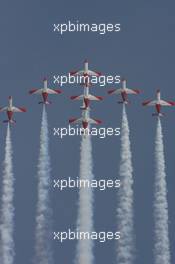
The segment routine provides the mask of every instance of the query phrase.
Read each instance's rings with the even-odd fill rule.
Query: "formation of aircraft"
[[[82,127],[85,129],[89,127],[90,124],[101,124],[101,121],[97,119],[90,118],[90,109],[89,104],[90,106],[90,101],[100,101],[104,99],[100,96],[96,96],[89,93],[89,86],[90,88],[92,84],[90,79],[88,77],[96,76],[100,76],[102,74],[96,71],[93,71],[89,69],[89,65],[87,60],[85,60],[84,63],[84,69],[79,71],[70,72],[71,75],[77,75],[85,77],[84,81],[80,84],[84,86],[84,92],[82,95],[74,96],[69,97],[73,100],[81,100],[83,101],[83,105],[79,108],[82,110],[82,116],[79,118],[73,118],[69,120],[69,123],[73,123],[74,124],[78,123],[82,123]]]
[[[88,89],[92,86],[90,79],[86,78],[82,84],[84,88],[83,94],[69,97],[73,100],[80,100],[84,103],[80,108],[82,111],[80,118],[71,118],[68,123],[74,124],[81,123],[83,128],[85,129],[89,127],[89,124],[102,124],[101,120],[95,119],[90,117],[90,101],[99,101],[103,100],[103,97],[90,94]],[[117,103],[123,104],[129,104],[128,95],[137,95],[141,92],[137,89],[132,89],[127,87],[126,79],[121,79],[121,87],[117,89],[109,90],[108,93],[110,95],[117,94],[115,95],[120,95],[122,100]],[[156,113],[151,114],[154,116],[161,117],[165,114],[161,112],[161,108],[165,106],[175,106],[175,101],[162,100],[160,90],[157,90],[156,96],[156,100],[147,100],[142,103],[143,106],[151,106],[155,107]],[[38,103],[48,105],[52,103],[48,99],[48,94],[55,95],[62,93],[62,91],[58,89],[52,89],[48,87],[46,77],[43,80],[44,83],[43,88],[37,89],[33,89],[29,91],[29,94],[34,94],[41,95],[43,100]],[[2,122],[7,123],[13,124],[17,122],[13,118],[13,114],[16,112],[26,112],[26,108],[13,106],[12,97],[13,96],[9,96],[9,102],[8,106],[0,108],[0,112],[6,112],[8,119]],[[88,62],[86,59],[84,62],[84,69],[79,71],[75,71],[70,73],[72,75],[78,75],[86,77],[100,76],[100,73],[95,71],[89,70]]]
[[[156,116],[161,117],[166,114],[162,113],[161,112],[161,107],[164,106],[175,106],[175,102],[163,100],[161,99],[161,95],[160,90],[157,90],[156,97],[156,99],[154,100],[148,100],[142,103],[144,104],[141,105],[146,106],[152,106],[156,108],[156,113],[151,114],[154,116]]]

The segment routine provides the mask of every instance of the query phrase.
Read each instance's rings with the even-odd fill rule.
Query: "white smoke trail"
[[[43,106],[42,121],[41,125],[40,142],[40,149],[38,165],[38,171],[37,175],[38,179],[38,198],[36,212],[36,230],[35,237],[36,235],[35,244],[35,264],[52,264],[53,262],[52,247],[51,243],[52,237],[52,212],[50,204],[50,189],[51,185],[50,172],[51,168],[50,167],[49,144],[48,126],[47,117],[45,106]]]
[[[15,251],[14,246],[14,240],[13,236],[14,230],[14,207],[13,203],[14,195],[14,177],[13,173],[12,156],[12,145],[11,138],[10,125],[8,124],[7,128],[7,132],[5,144],[5,157],[3,165],[2,184],[2,190],[1,211],[1,229],[0,227],[1,235],[1,246],[0,244],[1,250],[1,264],[13,264],[14,262]]]
[[[121,134],[121,146],[120,163],[119,174],[121,182],[121,186],[118,192],[118,196],[117,219],[117,227],[119,232],[120,230],[121,238],[117,242],[117,264],[133,264],[135,255],[135,245],[134,224],[133,201],[133,187],[132,189],[133,181],[133,176],[132,157],[131,153],[129,133],[129,129],[125,105],[123,107],[122,121]]]
[[[168,212],[167,193],[166,178],[164,153],[163,138],[161,123],[160,119],[158,119],[157,126],[156,136],[155,141],[155,175],[154,198],[154,229],[155,235],[154,254],[155,264],[170,264],[170,245],[168,231]]]
[[[93,193],[92,188],[82,188],[81,190],[80,188],[79,198],[78,219],[77,227],[78,231],[83,232],[87,232],[92,233],[90,232],[94,231],[93,224]],[[80,179],[83,180],[87,180],[91,181],[94,178],[92,170],[93,170],[92,165],[92,149],[91,140],[90,136],[85,136],[87,137],[82,136],[81,146],[80,153]],[[76,260],[76,264],[92,264],[94,260],[93,251],[93,241],[91,240],[80,240],[77,245]]]

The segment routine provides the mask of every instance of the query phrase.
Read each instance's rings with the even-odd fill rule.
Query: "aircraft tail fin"
[[[157,117],[162,117],[166,115],[163,113],[153,113],[152,116]]]
[[[16,124],[16,120],[12,120],[14,119],[10,120],[4,120],[3,123],[5,123]]]
[[[53,103],[49,101],[47,101],[43,102],[45,101],[41,101],[37,104],[42,104],[49,105]]]

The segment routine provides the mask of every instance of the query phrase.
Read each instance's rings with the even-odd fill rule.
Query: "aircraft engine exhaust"
[[[36,221],[35,244],[35,255],[34,264],[53,264],[52,243],[51,245],[52,237],[52,214],[50,196],[50,190],[51,184],[50,173],[51,169],[50,165],[49,144],[48,128],[47,113],[44,104],[43,106],[42,121],[41,125],[40,142],[40,147],[38,165],[38,170],[37,175],[38,185],[37,190],[38,192],[36,214]]]
[[[10,126],[8,123],[7,128],[7,132],[5,144],[5,156],[3,164],[2,185],[2,189],[1,210],[1,219],[0,234],[1,242],[0,240],[1,248],[1,254],[0,259],[1,257],[0,263],[3,264],[13,264],[14,262],[15,251],[14,246],[14,206],[13,202],[14,196],[14,177],[12,159],[12,148],[11,135]]]
[[[122,264],[134,264],[135,254],[135,245],[134,224],[133,201],[133,177],[132,156],[131,151],[129,133],[130,135],[128,121],[126,112],[125,105],[123,105],[122,121],[121,134],[121,145],[119,174],[121,182],[121,186],[118,191],[117,202],[117,229],[120,231],[121,237],[117,242],[117,263]]]
[[[153,203],[154,215],[154,256],[155,264],[159,264],[163,263],[165,264],[169,264],[171,263],[170,258],[170,244],[168,230],[168,210],[167,193],[166,178],[165,165],[164,150],[163,139],[162,128],[160,118],[158,118],[157,124],[157,128],[155,142],[155,173],[154,196],[154,205]]]
[[[79,202],[77,227],[78,231],[83,232],[88,232],[90,233],[94,231],[93,218],[93,193],[92,188],[81,188],[79,194]],[[91,181],[94,177],[93,173],[92,156],[92,151],[91,138],[90,136],[82,137],[80,152],[80,179],[87,180]],[[76,252],[76,263],[79,264],[91,264],[94,262],[93,245],[93,241],[91,240],[80,240],[77,245]]]

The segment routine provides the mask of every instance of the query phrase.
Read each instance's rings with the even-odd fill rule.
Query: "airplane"
[[[128,99],[128,95],[130,94],[134,94],[135,95],[140,93],[140,91],[136,89],[131,89],[127,88],[126,84],[126,80],[124,79],[121,80],[122,84],[122,87],[118,89],[109,90],[108,93],[108,94],[112,95],[115,94],[119,95],[117,94],[121,94],[122,100],[122,101],[117,102],[119,103],[127,104],[129,103]]]
[[[103,100],[103,97],[99,96],[95,96],[90,94],[89,91],[89,85],[90,84],[86,83],[84,89],[84,94],[77,96],[71,96],[70,99],[73,100],[83,100],[83,104],[80,108],[80,109],[85,110],[89,108],[90,101],[96,100],[94,101],[99,101]]]
[[[4,112],[4,110],[7,114],[8,118],[8,120],[5,120],[2,122],[6,123],[15,124],[16,122],[13,118],[13,113],[16,112],[26,112],[26,108],[22,107],[17,107],[13,106],[12,97],[13,96],[9,96],[9,105],[5,107],[1,108],[0,107],[0,112]]]
[[[85,60],[84,63],[84,68],[83,70],[70,72],[70,75],[81,76],[87,77],[96,76],[100,76],[101,74],[100,72],[89,70],[89,64],[87,60]]]
[[[85,129],[88,128],[89,124],[99,124],[103,123],[101,121],[97,119],[93,119],[89,117],[89,110],[83,110],[82,113],[82,117],[77,119],[78,118],[73,118],[69,119],[69,123],[77,124],[78,123],[82,123],[82,127]]]
[[[79,107],[81,108],[79,109],[85,110],[89,109],[89,107],[90,101],[94,100],[96,101],[100,101],[104,99],[100,96],[96,96],[89,94],[88,95],[72,96],[69,98],[72,100],[83,100],[83,105]]]
[[[155,106],[157,112],[152,114],[152,116],[156,116],[161,117],[165,115],[164,113],[161,113],[161,107],[164,106],[175,106],[175,102],[162,100],[161,97],[161,95],[160,90],[157,90],[157,95],[156,93],[157,97],[156,100],[148,100],[142,103],[143,106]]]
[[[41,104],[45,104],[47,105],[52,103],[49,101],[48,100],[48,95],[51,94],[58,94],[62,93],[62,91],[57,89],[52,89],[48,88],[47,84],[47,80],[45,77],[43,80],[44,84],[44,88],[38,89],[33,89],[29,91],[29,94],[38,94],[42,95],[43,99],[44,100],[38,103]]]

